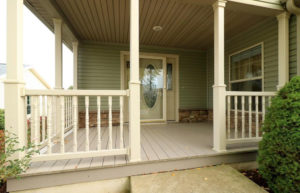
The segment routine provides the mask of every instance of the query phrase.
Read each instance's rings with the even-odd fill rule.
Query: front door
[[[167,97],[166,90],[166,57],[160,57],[140,56],[140,69],[139,73],[141,85],[140,92],[141,121],[145,122],[166,121],[166,113],[167,109],[166,108],[167,104],[166,101]],[[128,85],[130,78],[130,69],[129,56],[125,56],[125,62],[126,66],[125,73],[126,89],[128,89]],[[125,108],[129,109],[128,108],[128,104],[125,104]],[[128,117],[124,117],[126,121],[126,118],[128,121]]]

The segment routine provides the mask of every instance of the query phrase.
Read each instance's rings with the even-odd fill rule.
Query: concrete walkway
[[[139,176],[135,176],[131,177],[131,192],[134,193],[202,193],[267,193],[266,191],[241,174],[241,173],[229,166],[221,165],[222,166],[217,166],[187,170],[181,171],[169,172],[146,175]]]

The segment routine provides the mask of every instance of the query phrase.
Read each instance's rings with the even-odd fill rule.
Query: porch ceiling
[[[212,4],[216,0],[140,0],[140,41],[142,45],[149,45],[169,47],[176,47],[192,49],[205,49],[213,45],[213,13]],[[130,0],[48,0],[63,17],[67,25],[79,40],[88,40],[109,43],[121,43],[125,44],[129,43],[129,12]],[[253,6],[240,6],[237,3],[229,2],[225,14],[225,34],[227,39],[242,32],[256,23],[268,17],[277,14],[273,11],[267,11],[261,8],[251,12],[248,10],[253,10]],[[34,10],[46,24],[53,28],[51,15],[51,11],[41,5],[43,0],[26,0],[26,2],[32,6]],[[162,30],[158,32],[153,31],[153,26],[162,26]]]

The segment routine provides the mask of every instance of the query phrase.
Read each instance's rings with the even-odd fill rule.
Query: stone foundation
[[[97,112],[89,112],[89,127],[97,127]],[[108,127],[109,115],[108,111],[104,111],[102,112],[101,113],[101,126],[103,127]],[[113,111],[112,114],[112,125],[114,126],[118,126],[120,123],[120,112],[118,111]],[[79,112],[79,128],[85,128],[85,112]]]
[[[196,122],[207,121],[209,116],[209,114],[208,110],[198,109],[199,110],[195,109],[191,110],[187,109],[182,109],[180,110],[179,111],[179,122]]]
[[[213,120],[213,115],[212,110],[198,109],[191,109],[193,110],[186,109],[183,109],[179,110],[179,122],[200,122],[209,120]],[[89,127],[97,127],[97,112],[89,112]],[[109,119],[108,118],[108,111],[105,111],[101,112],[101,126],[103,127],[107,127]],[[121,116],[120,115],[119,111],[113,111],[112,114],[112,122],[113,126],[118,126],[120,122],[119,117]],[[79,112],[79,128],[85,128],[85,112]]]

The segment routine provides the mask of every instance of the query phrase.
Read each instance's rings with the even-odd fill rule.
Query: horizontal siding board
[[[84,41],[79,45],[78,66],[78,89],[120,89],[120,51],[128,51],[128,46],[124,45],[104,44],[88,41]],[[206,60],[207,62],[206,52],[195,50],[189,50],[170,48],[157,47],[141,46],[141,52],[155,53],[174,54],[179,55],[179,82],[180,86],[179,91],[180,99],[179,97],[180,108],[184,109],[207,108],[207,99]],[[113,99],[113,108],[118,110],[118,103],[117,99]],[[90,99],[91,109],[96,108],[95,101]],[[107,100],[103,100],[102,102],[104,109],[107,108]],[[78,101],[80,101],[82,111],[83,109],[83,99]]]
[[[290,63],[289,70],[290,78],[297,75],[297,39],[296,35],[297,31],[296,25],[297,27],[296,21],[297,17],[295,15],[291,15],[290,19],[289,28],[289,63]]]

